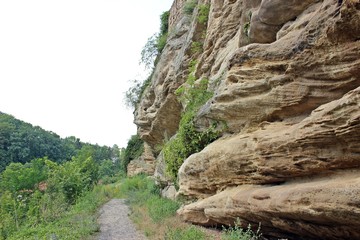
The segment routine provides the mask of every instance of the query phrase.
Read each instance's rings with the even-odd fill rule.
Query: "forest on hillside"
[[[119,154],[119,149],[116,144],[112,147],[95,145],[87,143],[81,142],[79,138],[72,136],[64,138],[60,138],[56,133],[47,131],[38,126],[34,126],[30,124],[15,118],[13,116],[0,112],[0,172],[4,170],[6,166],[12,163],[26,163],[36,158],[47,157],[57,163],[68,161],[79,152],[82,148],[87,149],[92,152],[92,155],[95,161],[100,161],[104,159],[111,159],[116,162]]]
[[[73,137],[61,138],[55,133],[47,131],[41,128],[19,120],[8,114],[0,113],[0,235],[0,239],[18,239],[23,232],[28,237],[28,231],[34,231],[53,224],[64,217],[83,197],[92,192],[95,186],[99,184],[114,182],[124,175],[127,163],[141,153],[132,151],[135,146],[138,151],[139,141],[136,136],[131,138],[129,147],[121,150],[116,144],[112,147],[102,146],[81,142],[79,138]]]

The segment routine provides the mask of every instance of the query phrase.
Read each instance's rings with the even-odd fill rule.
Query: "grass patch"
[[[150,239],[187,240],[220,239],[219,233],[210,232],[203,228],[191,225],[183,222],[176,216],[176,212],[180,206],[179,202],[166,199],[160,197],[160,190],[153,180],[143,175],[139,175],[131,178],[126,178],[115,184],[95,186],[93,190],[86,193],[79,197],[74,205],[70,207],[68,211],[58,218],[52,221],[34,226],[26,225],[10,236],[6,239],[20,240],[24,239],[63,239],[67,240],[84,239],[94,239],[95,234],[101,229],[97,223],[98,211],[99,207],[112,198],[126,198],[132,210],[131,218],[141,231]],[[258,239],[260,238],[259,230],[254,233],[250,228],[246,229],[239,228],[240,223],[236,223],[234,227],[224,230],[221,239],[225,240],[239,239],[243,240]]]
[[[121,196],[126,198],[132,210],[131,218],[136,225],[141,229],[149,239],[177,239],[181,240],[192,239],[211,239],[211,237],[207,235],[199,228],[183,222],[176,216],[176,212],[180,206],[179,202],[163,198],[160,197],[160,190],[155,184],[154,180],[142,175],[138,175],[124,180],[121,184],[119,188]],[[195,238],[191,238],[192,235]]]
[[[132,210],[131,218],[133,221],[146,236],[150,239],[183,240],[213,240],[217,239],[228,240],[252,240],[261,239],[260,226],[256,232],[252,230],[250,224],[246,230],[241,228],[239,219],[235,222],[234,226],[226,229],[224,228],[222,232],[213,229],[211,230],[185,223],[180,218],[176,216],[176,210],[180,207],[180,203],[172,200],[161,198],[159,193],[159,189],[153,180],[143,175],[139,175],[134,177],[125,179],[120,185],[119,191],[121,196],[127,198]]]
[[[177,228],[173,229],[169,228],[168,229],[165,235],[166,236],[165,239],[170,240],[204,240],[208,239],[208,237],[205,232],[202,231],[198,228],[194,226],[189,226],[185,228]]]
[[[42,223],[34,226],[26,225],[22,227],[6,239],[20,240],[23,239],[62,239],[71,240],[84,239],[99,231],[99,226],[97,223],[97,212],[99,207],[114,196],[119,195],[118,188],[113,185],[100,185],[95,187],[92,191],[86,193],[77,200],[75,205],[71,206],[70,209],[61,216],[53,221]]]

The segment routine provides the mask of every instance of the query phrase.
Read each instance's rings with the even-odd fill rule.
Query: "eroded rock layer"
[[[180,193],[190,196],[203,197],[214,194],[223,188],[245,184],[263,184],[282,183],[297,177],[312,176],[319,173],[324,174],[338,169],[359,168],[360,162],[360,86],[356,89],[351,91],[342,98],[323,105],[313,111],[311,115],[296,124],[281,122],[272,123],[264,122],[256,131],[245,134],[239,134],[229,137],[225,137],[209,145],[202,151],[189,157],[179,170]]]
[[[152,82],[136,112],[135,119],[140,135],[153,149],[176,133],[183,109],[175,93],[176,89],[184,83],[189,73],[189,61],[197,59],[195,73],[196,79],[209,78],[209,90],[214,91],[214,96],[199,110],[196,121],[197,129],[205,129],[213,122],[224,123],[227,127],[222,133],[222,137],[209,145],[203,150],[187,158],[179,170],[179,195],[192,199],[194,203],[184,206],[178,213],[187,221],[202,225],[231,224],[239,217],[244,225],[261,223],[263,235],[272,237],[294,239],[358,239],[360,224],[360,25],[360,0],[210,0],[200,0],[191,17],[181,12],[186,1],[176,0],[170,12],[171,29],[168,41],[154,74]],[[199,23],[200,5],[210,5],[209,18],[206,25]],[[202,47],[202,53],[193,51],[194,42]]]
[[[305,179],[301,181],[296,181],[277,186],[267,186],[245,185],[226,190],[218,194],[193,204],[188,205],[179,211],[180,215],[186,220],[204,225],[213,226],[217,224],[232,224],[235,218],[239,218],[245,229],[249,223],[256,229],[259,223],[261,223],[261,228],[264,233],[275,237],[293,239],[360,239],[360,232],[358,231],[360,214],[359,208],[360,204],[360,175],[358,171],[351,171],[349,172],[342,172],[328,176],[315,179]]]
[[[140,157],[134,160],[130,161],[130,162],[127,167],[127,175],[130,177],[140,174],[153,175],[155,171],[156,163],[155,159],[152,152],[151,147],[146,143],[144,143],[144,151]]]

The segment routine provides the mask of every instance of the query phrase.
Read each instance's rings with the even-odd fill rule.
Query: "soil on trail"
[[[129,208],[125,203],[125,199],[113,199],[105,204],[100,210],[100,215],[98,221],[100,225],[100,232],[97,238],[99,240],[144,240],[147,238],[143,234],[136,230],[134,225],[129,218],[130,211]]]

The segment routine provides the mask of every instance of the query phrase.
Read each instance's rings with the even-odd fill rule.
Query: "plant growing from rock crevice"
[[[196,0],[188,0],[184,5],[183,10],[184,14],[188,15],[192,15],[198,3],[198,1]]]
[[[208,84],[208,79],[205,78],[197,80],[194,74],[196,63],[196,61],[192,61],[189,67],[190,73],[185,84],[179,88],[175,93],[178,95],[179,99],[183,104],[185,109],[180,120],[179,129],[176,136],[166,143],[163,149],[164,158],[167,166],[167,173],[173,178],[174,182],[177,178],[178,171],[184,160],[192,154],[200,151],[210,143],[219,137],[219,132],[217,129],[217,123],[215,122],[207,129],[204,131],[199,131],[196,126],[196,115],[200,107],[203,105],[212,97],[213,93],[207,90]]]
[[[199,13],[197,19],[197,21],[201,24],[206,24],[208,22],[208,18],[210,10],[210,5],[208,4],[201,4],[203,5],[199,5]]]

